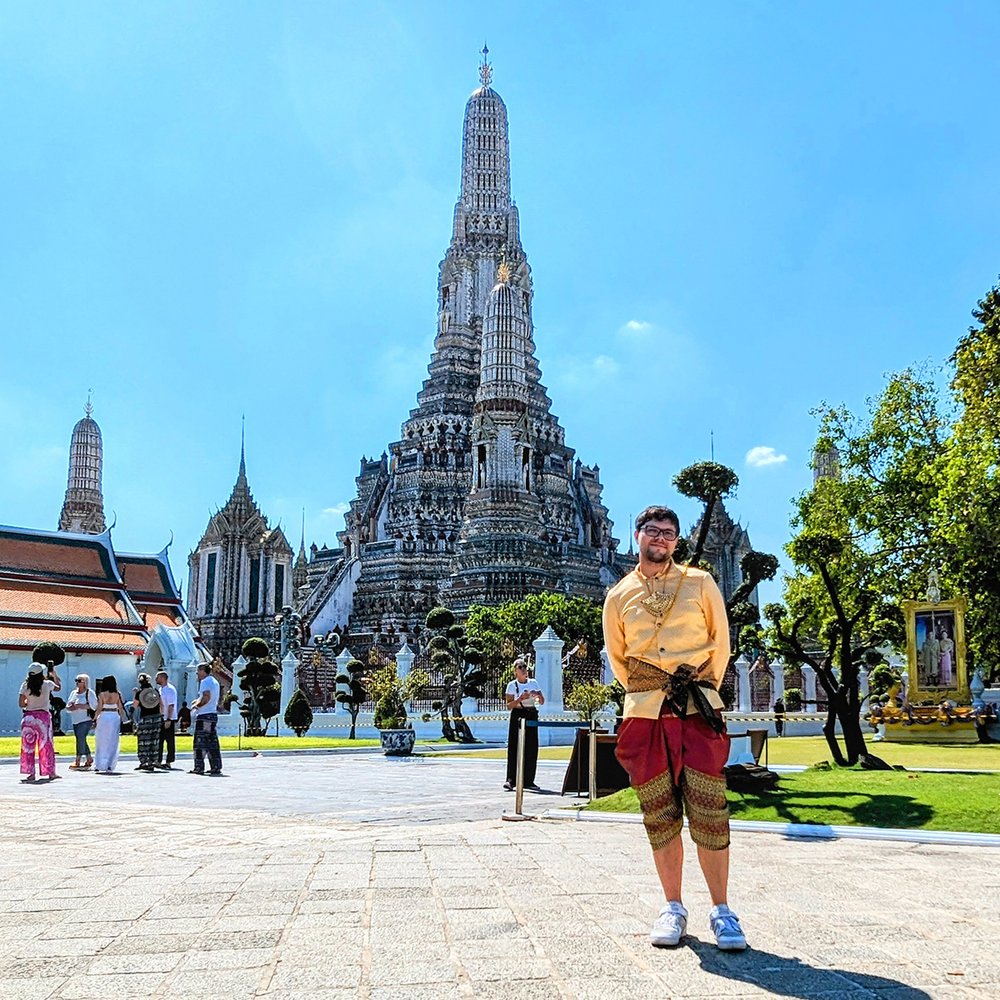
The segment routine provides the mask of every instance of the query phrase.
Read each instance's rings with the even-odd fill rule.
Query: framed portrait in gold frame
[[[967,702],[969,698],[964,621],[967,602],[964,597],[935,603],[911,601],[903,601],[903,610],[906,617],[909,679],[908,700],[912,703],[950,699],[960,702]]]

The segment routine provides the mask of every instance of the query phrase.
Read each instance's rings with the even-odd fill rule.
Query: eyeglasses
[[[678,539],[678,532],[671,528],[663,529],[647,524],[640,529],[643,534],[650,538],[662,538],[667,541]]]

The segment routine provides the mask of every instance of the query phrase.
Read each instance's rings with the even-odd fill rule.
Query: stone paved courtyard
[[[690,938],[677,950],[653,950],[645,939],[659,901],[641,828],[629,825],[499,821],[513,797],[500,791],[500,763],[416,758],[404,762],[360,756],[229,759],[226,779],[134,774],[125,760],[120,778],[70,773],[50,786],[22,787],[13,764],[0,767],[0,937],[0,999],[163,997],[412,1000],[645,997],[947,998],[1000,996],[997,915],[1000,910],[1000,851],[863,842],[796,842],[765,834],[735,834],[732,902],[742,915],[752,948],[744,954],[721,955],[708,941],[708,900],[691,858],[686,872]],[[539,810],[562,801],[553,796],[531,796],[526,804]],[[562,769],[542,767],[541,784],[558,785]]]

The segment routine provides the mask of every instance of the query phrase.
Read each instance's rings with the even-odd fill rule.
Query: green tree
[[[605,685],[598,681],[578,683],[572,687],[564,702],[569,710],[578,712],[585,721],[592,721],[595,715],[607,706],[615,702],[615,693],[612,685]]]
[[[444,696],[432,706],[441,714],[442,734],[447,740],[468,743],[478,742],[462,714],[462,700],[467,697],[479,698],[483,696],[482,685],[486,677],[482,668],[483,654],[480,648],[466,632],[465,628],[457,623],[454,615],[448,608],[436,607],[426,614],[425,625],[432,634],[428,644],[433,666],[442,672],[444,679]]]
[[[293,730],[297,736],[302,737],[311,727],[313,720],[313,713],[308,700],[301,688],[297,688],[289,701],[284,714],[284,721],[287,727]]]
[[[941,462],[940,487],[935,496],[934,506],[946,546],[942,587],[969,597],[966,638],[978,661],[986,665],[1000,664],[1000,561],[996,557],[1000,542],[1000,425],[1000,285],[996,285],[973,309],[975,323],[959,341],[951,358],[954,367],[951,387],[959,412]]]
[[[470,610],[465,622],[466,633],[483,650],[508,650],[512,658],[515,652],[530,650],[532,643],[548,625],[568,643],[575,644],[582,640],[591,649],[600,649],[603,643],[600,603],[581,597],[570,597],[556,592],[544,592],[492,607],[474,605]]]
[[[882,649],[898,647],[905,641],[900,601],[917,596],[926,584],[928,567],[940,563],[943,548],[934,512],[940,457],[948,423],[930,372],[909,369],[891,377],[881,395],[869,403],[869,414],[858,419],[843,407],[821,407],[817,412],[820,419],[817,453],[838,454],[838,474],[819,476],[811,489],[798,497],[793,525],[795,536],[786,548],[797,569],[786,581],[783,605],[769,605],[764,612],[771,624],[770,640],[773,649],[791,663],[812,665],[830,706],[824,732],[836,763],[881,766],[881,761],[867,754],[860,718],[859,674],[863,663],[872,666],[883,661]],[[842,732],[843,748],[836,733],[838,723]]]
[[[351,726],[348,739],[355,739],[357,718],[361,708],[367,697],[367,690],[365,684],[365,663],[353,657],[344,665],[344,670],[336,675],[335,682],[337,686],[335,700],[346,708],[351,718]]]
[[[270,721],[280,711],[280,668],[270,658],[270,646],[263,638],[251,637],[244,642],[241,649],[243,655],[248,661],[238,674],[243,689],[246,693],[244,702],[240,709],[241,715],[245,719],[247,735],[262,735],[266,733]]]

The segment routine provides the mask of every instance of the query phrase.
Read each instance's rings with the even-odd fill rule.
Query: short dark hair
[[[672,522],[679,536],[680,533],[680,524],[678,516],[671,508],[660,505],[655,505],[645,508],[637,517],[635,523],[635,530],[639,531],[647,522],[656,520]]]
[[[212,663],[203,663],[199,664],[197,669],[204,671],[206,675],[211,675],[212,671]]]

